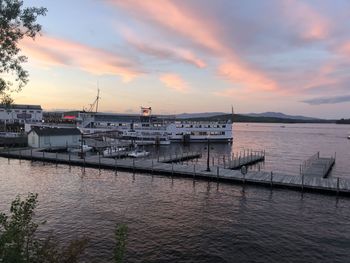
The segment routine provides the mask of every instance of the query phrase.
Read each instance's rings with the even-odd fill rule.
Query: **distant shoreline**
[[[222,114],[224,115],[220,115],[207,117],[191,118],[183,119],[181,120],[202,121],[226,121],[230,120],[233,122],[237,123],[241,122],[252,123],[281,123],[285,124],[298,123],[318,123],[323,124],[321,123],[338,124],[350,124],[350,121],[350,120],[345,120],[349,122],[343,123],[337,120],[314,119],[310,120],[293,119],[287,118],[265,117],[257,117],[238,114]]]

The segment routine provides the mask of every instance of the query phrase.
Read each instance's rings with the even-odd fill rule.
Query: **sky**
[[[265,112],[271,111],[325,118],[349,118],[350,94],[350,1],[346,0],[251,0],[247,1],[235,0],[82,0],[67,1],[26,0],[25,6],[45,6],[48,10],[47,16],[38,18],[43,27],[42,34],[34,40],[26,39],[20,42],[22,53],[30,58],[24,66],[30,75],[30,83],[19,93],[14,95],[16,103],[39,104],[47,110],[88,108],[95,98],[99,87],[101,96],[99,111],[127,113],[139,112],[140,106],[151,106],[155,114],[173,114],[187,112],[231,112],[231,105],[237,113]]]

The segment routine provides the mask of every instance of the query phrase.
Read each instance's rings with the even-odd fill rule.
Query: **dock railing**
[[[317,152],[317,153],[313,155],[303,162],[300,166],[300,175],[303,176],[307,173],[307,171],[311,169],[313,165],[314,166],[322,166],[322,175],[325,176],[327,175],[335,162],[335,159],[336,153],[333,158],[333,156],[329,158],[320,158],[320,152]]]

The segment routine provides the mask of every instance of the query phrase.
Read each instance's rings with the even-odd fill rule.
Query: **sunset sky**
[[[66,109],[81,109],[92,103],[99,87],[101,91],[100,110],[114,112],[138,112],[140,106],[152,106],[154,113],[170,113],[219,111],[230,112],[232,104],[237,113],[276,111],[285,113],[327,118],[349,117],[350,101],[350,0],[306,0],[302,1],[292,0],[171,0],[81,0],[67,1],[28,0],[24,3],[29,6],[43,6],[48,8],[48,14],[38,20],[43,26],[43,34],[34,41],[27,39],[20,43],[23,53],[30,58],[24,67],[30,72],[30,82],[21,92],[15,95],[15,103],[40,104],[45,110]]]

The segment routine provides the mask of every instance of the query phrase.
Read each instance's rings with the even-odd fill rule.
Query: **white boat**
[[[116,147],[110,147],[104,150],[103,152],[103,156],[108,157],[116,156],[121,152],[126,151],[126,148],[124,147],[120,147],[114,146]]]
[[[0,137],[5,138],[14,138],[19,137],[24,135],[20,133],[10,132],[0,132]]]
[[[85,153],[91,150],[92,150],[93,147],[89,146],[84,144],[84,145],[81,146],[83,147],[75,148],[68,148],[68,151],[72,153],[81,153],[81,152]]]
[[[131,152],[127,155],[130,157],[136,158],[145,157],[149,155],[151,153],[144,150],[135,150]]]

